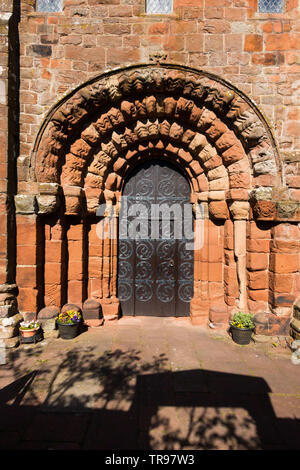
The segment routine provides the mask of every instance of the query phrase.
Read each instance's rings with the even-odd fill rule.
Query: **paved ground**
[[[252,343],[248,346],[235,345],[228,335],[200,327],[192,327],[187,320],[148,318],[124,319],[115,324],[83,332],[74,340],[45,340],[35,345],[22,345],[7,354],[7,364],[0,366],[0,449],[86,449],[133,450],[264,449],[300,449],[300,367],[291,363],[291,351],[271,344]]]

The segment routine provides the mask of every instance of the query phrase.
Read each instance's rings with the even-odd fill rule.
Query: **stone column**
[[[224,284],[225,302],[228,307],[228,311],[232,311],[236,310],[236,306],[239,299],[239,284],[237,275],[237,271],[235,258],[234,245],[234,225],[233,220],[229,219],[225,221],[224,228]]]
[[[207,325],[209,313],[208,288],[208,221],[208,206],[207,202],[202,202],[201,205],[197,203],[193,205],[193,210],[195,218],[194,223],[194,295],[191,301],[190,306],[191,321],[193,325]]]
[[[246,228],[247,220],[249,216],[249,203],[245,201],[234,201],[230,206],[230,211],[233,217],[234,221],[234,253],[236,260],[238,283],[239,281],[239,299],[238,303],[239,309],[243,311],[247,311],[248,307],[247,302],[247,286],[246,263]]]
[[[48,221],[45,225],[45,238],[44,271],[44,303],[46,307],[55,306],[59,308],[63,306],[67,301],[66,290],[66,245],[65,228],[60,219],[52,222]]]
[[[271,235],[270,224],[267,222],[260,222],[256,220],[252,220],[248,222],[247,235],[247,265],[248,287],[248,307],[250,312],[254,314],[261,313],[269,312],[268,302],[269,296],[269,261],[270,241]]]
[[[89,254],[88,265],[88,298],[98,300],[102,298],[102,269],[103,251],[102,234],[97,231],[102,231],[102,227],[101,222],[91,224],[88,237],[88,250]]]
[[[71,222],[67,232],[68,248],[68,303],[77,304],[80,308],[86,299],[86,280],[84,275],[86,259],[85,240],[85,228],[84,221],[78,219],[76,224]]]
[[[208,279],[209,283],[209,287],[208,298],[210,303],[209,316],[210,322],[214,324],[214,327],[221,327],[228,324],[228,306],[225,302],[225,276],[227,273],[225,269],[225,225],[229,218],[229,212],[227,203],[225,199],[225,190],[214,190],[209,192],[208,197],[209,201],[209,212],[211,217],[209,221],[208,247],[209,251],[208,263],[209,275]]]
[[[101,274],[102,286],[102,297],[100,301],[102,306],[103,314],[105,320],[116,320],[119,316],[120,304],[117,295],[117,258],[118,236],[118,205],[108,205],[103,218],[99,223],[99,231],[102,235],[102,270]]]
[[[41,263],[42,255],[41,250],[43,249],[42,236],[42,232],[36,212],[36,200],[35,196],[27,195],[15,195],[17,234],[17,258],[16,281],[19,288],[18,307],[20,312],[26,314],[32,313],[36,314],[42,303],[43,277],[42,273],[43,267]]]
[[[0,58],[1,62],[0,79],[0,228],[0,318],[13,315],[16,311],[16,287],[15,283],[16,267],[15,234],[15,219],[13,199],[16,191],[15,180],[15,163],[18,152],[18,94],[17,83],[19,73],[18,66],[18,14],[14,10],[14,0],[2,0],[0,8],[0,35],[1,45]]]
[[[299,225],[291,223],[281,223],[274,226],[271,231],[272,235],[270,251],[270,296],[269,294],[270,309],[274,315],[269,318],[268,330],[269,334],[280,334],[284,335],[289,333],[289,326],[291,319],[293,305],[299,294],[300,282],[299,275],[299,255],[300,233]]]

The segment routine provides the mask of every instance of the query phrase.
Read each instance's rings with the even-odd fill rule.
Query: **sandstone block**
[[[41,319],[38,319],[38,321],[43,330],[43,332],[56,330],[56,322],[55,318],[45,318]]]
[[[49,306],[40,310],[38,314],[38,319],[45,320],[49,319],[54,318],[60,313],[60,309],[58,307],[54,306]]]
[[[211,201],[209,204],[209,211],[212,216],[217,219],[224,219],[222,220],[229,218],[229,214],[228,207],[225,201]]]
[[[101,304],[97,301],[93,299],[89,299],[84,302],[82,310],[84,320],[98,320],[102,318],[103,317]]]
[[[255,217],[269,220],[273,220],[276,216],[277,214],[276,205],[273,201],[263,200],[258,200],[253,206],[253,210]]]
[[[13,326],[0,326],[0,339],[4,339],[11,338],[17,335],[19,330],[18,324]]]
[[[229,181],[227,175],[226,177],[222,177],[217,179],[211,180],[209,183],[209,189],[210,191],[225,190],[229,189]]]
[[[57,196],[55,195],[38,195],[40,196],[37,196],[38,214],[49,214],[55,212],[59,205],[59,200]]]
[[[38,189],[40,194],[43,195],[57,195],[60,191],[60,185],[56,183],[47,183],[43,182],[38,184]]]
[[[255,290],[264,289],[268,288],[268,272],[266,271],[252,271],[254,272],[249,271],[248,274],[248,285],[250,289]]]
[[[9,326],[14,326],[19,325],[22,320],[23,322],[23,318],[24,318],[22,314],[19,313],[7,318],[3,318],[2,323],[1,321],[2,326],[6,327]]]
[[[25,194],[19,194],[15,196],[15,203],[16,213],[19,214],[32,214],[36,212],[37,208],[36,196]]]
[[[247,267],[250,271],[254,271],[265,270],[268,268],[268,254],[264,253],[248,253],[246,258],[247,260]]]
[[[246,201],[234,201],[230,206],[230,211],[234,219],[239,220],[243,220],[248,219],[250,206],[248,202]]]
[[[3,318],[13,316],[16,312],[16,306],[13,304],[9,305],[4,305],[0,306],[0,318]]]
[[[57,339],[59,336],[59,331],[57,330],[45,330],[44,332],[43,330],[43,335],[44,339]]]
[[[72,303],[68,303],[64,305],[61,309],[61,313],[63,313],[69,310],[73,310],[78,312],[81,313],[82,313],[82,312],[81,308],[77,305]]]
[[[270,270],[277,273],[289,273],[298,272],[299,268],[299,263],[298,256],[292,255],[294,254],[282,253],[271,253],[270,256]]]

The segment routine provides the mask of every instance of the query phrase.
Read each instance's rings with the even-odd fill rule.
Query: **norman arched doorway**
[[[118,255],[118,294],[122,315],[177,316],[190,316],[190,302],[193,296],[194,265],[193,246],[192,211],[190,200],[190,186],[187,180],[174,166],[162,161],[153,160],[138,167],[127,180],[124,187],[119,220]]]
[[[281,325],[289,322],[291,306],[298,292],[298,259],[292,250],[291,264],[282,271],[281,257],[275,240],[288,234],[298,240],[298,230],[288,226],[281,230],[282,224],[297,223],[300,213],[293,202],[286,199],[282,166],[277,147],[267,122],[251,100],[231,84],[212,74],[178,65],[160,65],[146,64],[104,74],[79,87],[54,106],[40,128],[30,160],[19,166],[19,192],[15,197],[17,234],[17,255],[16,278],[19,291],[18,300],[20,312],[32,312],[49,305],[60,306],[66,301],[81,305],[89,298],[100,301],[105,318],[118,318],[120,307],[118,295],[118,241],[117,234],[120,200],[125,182],[129,175],[144,162],[155,158],[180,168],[191,184],[190,202],[193,206],[195,239],[193,297],[189,304],[192,324],[203,325],[209,321],[227,324],[229,315],[238,309],[266,313],[264,325],[275,318],[273,312],[278,313]],[[202,226],[206,235],[203,246],[198,244]],[[106,206],[101,219],[96,215],[99,205]],[[288,275],[291,283],[281,284],[283,275]],[[29,247],[24,258],[24,246]],[[99,238],[99,229],[105,236]],[[205,210],[197,211],[200,204]]]

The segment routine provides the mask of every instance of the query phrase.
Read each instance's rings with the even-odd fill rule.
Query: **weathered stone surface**
[[[11,304],[9,305],[4,305],[0,306],[0,318],[3,318],[13,316],[16,312],[16,306],[15,304]]]
[[[37,319],[37,315],[36,312],[23,312],[24,320],[25,321],[35,321]]]
[[[217,201],[221,201],[225,200],[225,191],[209,191],[208,194],[208,200]]]
[[[49,306],[40,310],[38,314],[38,320],[43,319],[49,319],[54,318],[60,313],[60,309],[58,307],[54,306]]]
[[[276,205],[276,210],[277,208],[276,214],[279,219],[292,219],[294,216],[299,207],[299,204],[295,202],[289,201],[283,201],[281,202],[277,202]]]
[[[38,184],[38,188],[40,196],[41,195],[56,195],[60,193],[61,187],[56,183],[47,183],[43,182]]]
[[[80,307],[75,304],[69,303],[67,304],[65,304],[61,309],[61,313],[63,313],[69,310],[73,310],[78,312],[81,313],[82,313],[82,311]]]
[[[235,220],[244,220],[248,219],[249,215],[249,209],[250,207],[248,202],[244,201],[234,201],[230,206],[230,211],[232,215]]]
[[[211,180],[209,183],[209,191],[218,191],[225,190],[229,189],[229,181],[227,175],[226,177],[222,177],[217,179]]]
[[[260,174],[276,174],[276,170],[277,171],[275,162],[272,160],[268,161],[261,162],[254,164],[254,168],[255,174],[259,175]]]
[[[253,335],[253,337],[252,337],[255,343],[269,343],[271,337],[267,335]]]
[[[36,197],[32,195],[24,194],[19,194],[15,196],[15,201],[16,213],[19,214],[32,214],[36,212],[37,208]]]
[[[293,308],[293,315],[295,318],[300,320],[300,298],[298,297],[294,303]]]
[[[291,326],[293,329],[294,330],[298,333],[300,333],[300,320],[295,318],[293,318],[291,322]]]
[[[17,285],[15,284],[0,284],[0,293],[15,294],[17,291]]]
[[[265,201],[266,200],[272,201],[273,199],[273,188],[269,187],[260,187],[255,189],[251,192],[250,197],[253,201],[257,201],[261,200]]]
[[[256,314],[254,317],[254,322],[256,326],[255,329],[255,333],[258,335],[267,335],[271,336],[278,335],[288,335],[290,326],[290,316],[279,316],[272,314],[264,313],[262,314]]]
[[[57,339],[59,336],[59,332],[60,331],[52,329],[54,330],[44,330],[43,332],[43,336],[45,340],[48,339]]]
[[[217,219],[227,219],[229,216],[229,212],[227,204],[225,201],[211,201],[209,204],[209,211],[212,217],[216,218]]]
[[[40,195],[35,199],[37,199],[38,211],[39,214],[49,214],[54,213],[57,209],[59,205],[59,200],[57,196],[47,195]]]
[[[276,205],[274,202],[267,200],[258,200],[253,207],[253,211],[256,217],[259,218],[273,220],[276,218],[277,211],[276,210]]]
[[[7,318],[3,318],[1,322],[0,320],[0,324],[5,327],[9,327],[8,326],[12,327],[18,325],[19,325],[19,323],[23,321],[23,317],[24,318],[22,314],[19,313]]]
[[[84,302],[82,310],[84,320],[99,319],[103,318],[101,303],[93,299],[89,299]]]
[[[44,332],[52,331],[56,329],[56,322],[55,318],[45,318],[39,319],[38,317],[38,321]]]
[[[0,326],[0,339],[4,339],[11,338],[17,335],[19,330],[19,328],[18,323],[17,325],[11,326]]]

